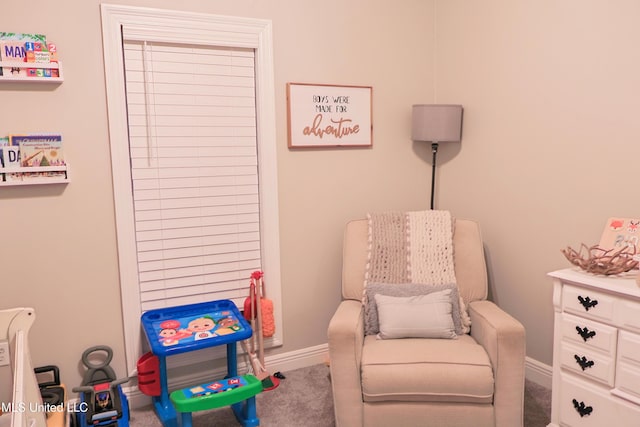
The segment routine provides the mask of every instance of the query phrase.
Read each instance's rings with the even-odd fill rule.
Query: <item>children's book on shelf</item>
[[[7,32],[0,32],[0,39],[5,40],[15,40],[25,42],[37,42],[41,43],[46,44],[46,36],[42,34],[19,33]]]
[[[29,135],[11,135],[9,138],[10,145],[19,147],[20,155],[20,166],[23,168],[34,168],[33,173],[22,168],[21,172],[6,173],[5,180],[23,181],[34,180],[66,179],[66,170],[51,170],[39,171],[35,169],[39,167],[61,167],[66,166],[63,147],[62,135],[58,134],[31,134]]]
[[[5,182],[19,182],[23,181],[23,175],[25,175],[21,172],[5,172]]]
[[[0,166],[3,168],[1,176],[1,181],[8,182],[22,181],[22,172],[10,172],[15,165],[19,165],[19,150],[16,150],[16,147],[10,147],[10,137],[0,137]]]
[[[3,147],[8,146],[9,146],[9,138],[7,137],[0,137],[0,167],[5,167],[4,158]]]
[[[25,61],[28,63],[47,63],[51,62],[51,54],[49,51],[46,43],[36,42],[24,42],[25,52]]]
[[[18,41],[0,39],[0,49],[2,56],[2,62],[23,62],[26,54],[24,46],[24,42]],[[23,68],[14,66],[2,66],[3,76],[10,76],[14,77],[23,76],[27,76],[27,67]]]
[[[29,135],[13,135],[10,137],[11,145],[20,147],[21,167],[27,167],[64,166],[65,162],[62,139],[62,135],[58,134],[33,134]]]
[[[25,67],[19,67],[14,65],[1,67],[0,76],[11,77],[18,77],[22,76],[35,77],[59,77],[59,70],[54,68],[36,68],[38,63],[46,63],[57,62],[57,47],[52,43],[47,43],[45,35],[39,34],[16,33],[0,32],[0,61],[11,62],[25,62]]]

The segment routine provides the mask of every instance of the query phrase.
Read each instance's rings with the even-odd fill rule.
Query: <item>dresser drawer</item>
[[[613,327],[590,320],[565,313],[563,313],[561,322],[562,336],[563,341],[571,342],[583,345],[587,348],[595,348],[611,355],[611,357],[615,357],[615,351],[617,339],[617,329]]]
[[[622,330],[619,335],[619,354],[617,362],[615,386],[617,390],[632,395],[627,397],[640,404],[640,335]]]
[[[611,392],[640,405],[640,368],[626,363],[618,363],[616,371],[616,380],[615,382],[616,388]]]
[[[638,427],[640,423],[640,407],[618,398],[613,397],[608,390],[589,382],[578,379],[568,374],[562,374],[561,379],[560,392],[559,415],[560,425],[571,427]]]
[[[574,345],[566,343],[562,343],[561,348],[561,363],[563,368],[568,369],[580,375],[600,382],[605,385],[614,386],[615,370],[615,359],[592,350],[586,349],[582,346]]]
[[[618,304],[616,309],[618,320],[620,326],[640,332],[640,302],[634,301],[621,300]]]
[[[576,314],[580,316],[602,321],[608,323],[613,323],[614,319],[614,310],[616,301],[616,297],[588,289],[565,284],[562,291],[562,303],[563,311]]]
[[[619,336],[619,342],[618,346],[619,350],[619,360],[623,362],[628,362],[637,364],[640,368],[640,334],[637,334],[626,331],[620,331]]]

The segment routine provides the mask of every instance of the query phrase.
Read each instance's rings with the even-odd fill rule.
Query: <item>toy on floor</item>
[[[244,427],[254,427],[260,424],[257,416],[255,395],[262,391],[262,382],[250,375],[239,376],[237,365],[237,342],[245,340],[252,336],[253,332],[249,324],[242,315],[233,301],[226,299],[148,310],[141,317],[141,322],[152,353],[145,354],[138,360],[138,383],[140,391],[152,396],[155,411],[164,427],[177,427],[180,419],[183,427],[192,426],[192,412],[230,405],[239,423]],[[224,379],[187,388],[169,394],[167,368],[167,357],[218,346],[226,347],[227,372]],[[221,389],[228,390],[221,393],[215,393]]]
[[[95,346],[83,351],[82,362],[87,368],[81,386],[73,388],[73,391],[79,393],[81,401],[80,406],[83,410],[77,412],[76,427],[95,426],[110,426],[125,427],[129,426],[129,412],[128,399],[121,389],[121,384],[128,382],[129,378],[117,379],[114,371],[109,365],[113,356],[112,348],[106,346]],[[95,352],[105,352],[106,356],[103,362],[92,362],[89,357]]]
[[[269,299],[265,296],[264,285],[264,273],[259,270],[252,272],[250,279],[250,297],[247,297],[244,302],[244,316],[246,320],[250,321],[258,316],[261,323],[260,328],[263,337],[272,337],[275,333],[275,323],[273,301]],[[258,331],[254,331],[256,334]]]
[[[251,276],[250,281],[250,296],[245,300],[244,307],[244,314],[245,319],[249,320],[254,334],[248,339],[241,343],[243,349],[248,357],[252,372],[261,381],[265,391],[274,390],[279,384],[279,379],[269,373],[266,367],[264,355],[264,336],[271,337],[275,331],[275,323],[273,317],[273,303],[263,296],[263,277],[264,275],[262,271],[254,271]]]
[[[46,366],[33,368],[38,380],[38,384],[44,407],[47,412],[47,427],[65,427],[66,417],[66,409],[65,405],[66,399],[66,391],[64,386],[60,381],[59,367],[53,365]],[[46,374],[52,377],[47,381],[42,379]]]

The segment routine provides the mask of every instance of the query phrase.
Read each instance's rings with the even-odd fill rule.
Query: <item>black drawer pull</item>
[[[578,333],[583,339],[586,343],[587,340],[596,336],[596,331],[589,331],[587,327],[581,328],[579,327],[581,326],[576,326],[576,329]]]
[[[578,296],[578,299],[580,303],[585,309],[587,311],[598,304],[598,300],[591,300],[591,298],[587,296],[586,298],[581,297],[583,296]]]
[[[588,360],[585,356],[579,357],[578,355],[574,355],[577,364],[581,367],[583,371],[590,367],[594,366],[595,362],[591,360]]]
[[[583,417],[592,413],[593,409],[591,406],[586,406],[583,402],[579,402],[575,399],[572,400],[574,407],[581,417]]]

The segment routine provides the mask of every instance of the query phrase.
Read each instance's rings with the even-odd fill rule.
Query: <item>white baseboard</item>
[[[529,357],[525,357],[525,378],[537,384],[546,388],[551,389],[552,387],[552,367]]]
[[[271,372],[292,370],[314,365],[328,362],[329,358],[328,353],[328,344],[323,344],[312,347],[309,347],[291,352],[283,353],[268,357],[265,358],[265,363]]]
[[[323,363],[328,362],[328,344],[322,344],[316,346],[265,357],[265,364],[267,369],[271,374],[280,371],[284,372]],[[226,373],[225,368],[218,368],[205,371],[201,371],[196,374],[183,375],[176,378],[169,378],[168,383],[170,390],[182,388],[209,381],[223,377]],[[136,385],[122,388],[128,397],[130,407],[134,409],[151,405],[151,398],[140,392]],[[238,355],[238,372],[241,373],[248,371],[248,366],[240,352]]]

